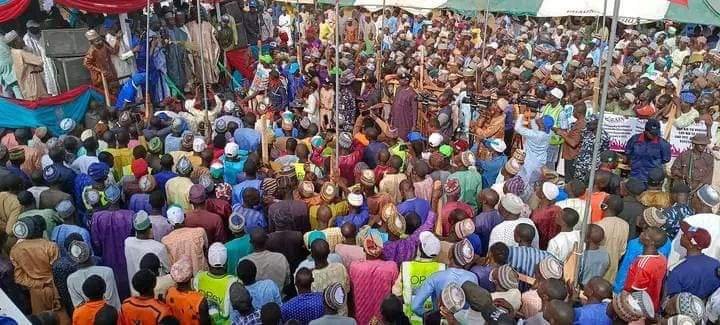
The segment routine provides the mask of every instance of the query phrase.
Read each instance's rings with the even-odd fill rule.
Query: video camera
[[[427,91],[423,91],[416,94],[416,100],[420,103],[425,106],[438,106],[438,97],[434,94],[431,92]]]
[[[518,99],[518,103],[524,105],[534,112],[539,112],[542,107],[546,104],[546,101],[533,96],[527,95],[523,95]]]
[[[491,97],[487,96],[482,96],[470,93],[460,101],[464,104],[469,104],[472,109],[485,109],[491,106],[492,102]]]

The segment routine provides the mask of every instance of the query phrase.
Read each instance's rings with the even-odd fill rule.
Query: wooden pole
[[[146,10],[146,46],[145,69],[146,76],[145,81],[145,95],[144,93],[145,101],[145,111],[146,119],[152,115],[152,107],[150,98],[149,83],[149,62],[151,54],[150,49],[150,40],[149,36],[150,28],[151,2],[148,0]]]
[[[112,107],[110,98],[109,89],[104,73],[101,72],[101,75],[104,92],[105,100],[107,108],[108,107]],[[122,40],[117,40],[120,41]]]
[[[340,102],[339,97],[340,99],[340,86],[339,82],[340,78],[339,64],[340,48],[341,46],[339,42],[339,0],[336,0],[335,7],[335,67],[339,67],[336,69],[335,82],[335,118],[336,140],[336,156],[337,162],[336,166],[339,166],[340,147],[339,143],[340,129],[339,114]],[[351,123],[354,121],[346,121],[346,123]]]
[[[206,127],[206,133],[210,131],[209,122],[208,110],[207,101],[207,87],[205,65],[205,60],[204,56],[205,50],[203,45],[204,43],[205,36],[203,32],[203,24],[201,13],[201,5],[200,0],[196,0],[197,12],[197,23],[200,30],[200,53],[201,75],[203,93],[203,97],[204,119]]]

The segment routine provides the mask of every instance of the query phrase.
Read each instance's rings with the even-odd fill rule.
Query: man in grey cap
[[[143,210],[134,214],[133,221],[133,228],[135,231],[135,236],[126,238],[124,242],[124,250],[126,262],[128,278],[132,279],[134,275],[140,268],[140,261],[146,254],[151,253],[157,255],[163,268],[167,273],[170,269],[169,254],[165,245],[153,239],[152,224],[148,214]]]
[[[85,280],[92,275],[98,275],[105,281],[106,285],[105,299],[107,303],[119,310],[121,304],[117,286],[113,271],[110,267],[95,265],[90,253],[90,248],[87,243],[79,241],[74,241],[69,246],[68,250],[70,258],[77,263],[78,270],[68,276],[67,281],[67,287],[73,304],[76,308],[87,300],[83,293],[82,286]]]
[[[338,311],[346,304],[346,296],[347,294],[342,287],[340,283],[333,283],[323,291],[325,310],[325,315],[322,317],[314,320],[309,323],[311,325],[353,325],[357,324],[356,320],[352,318],[338,315]]]
[[[33,100],[47,96],[42,72],[43,68],[43,62],[41,57],[25,50],[25,45],[16,32],[12,31],[5,35],[4,41],[10,48],[10,57],[12,61],[12,68],[21,93],[19,98],[15,93],[17,99]]]

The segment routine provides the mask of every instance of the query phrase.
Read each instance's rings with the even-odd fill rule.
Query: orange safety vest
[[[131,325],[140,324],[147,325],[158,324],[164,317],[172,315],[172,312],[167,305],[154,298],[140,297],[132,297],[125,300],[122,305],[118,321],[118,325]]]
[[[175,286],[168,289],[166,296],[166,302],[170,308],[173,314],[180,322],[180,324],[200,324],[200,306],[204,298],[204,296],[198,292],[194,291],[185,291],[187,292],[179,291]]]

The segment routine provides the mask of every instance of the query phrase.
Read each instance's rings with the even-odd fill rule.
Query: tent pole
[[[481,53],[481,64],[485,64],[484,63],[485,48],[487,47],[489,37],[487,36],[488,20],[488,13],[490,5],[490,0],[487,0],[485,9],[484,18],[483,37],[483,41]],[[478,71],[476,69],[476,75]]]
[[[604,0],[604,4],[602,20],[602,27],[601,31],[603,31],[606,26],[607,7],[608,1],[609,0]],[[598,81],[602,70],[601,69],[602,65],[601,63],[598,67],[598,73],[597,71]],[[599,87],[599,84],[596,84],[596,87]],[[608,53],[610,50],[610,48],[608,48]],[[601,42],[603,41],[601,38]]]
[[[205,60],[204,56],[205,50],[203,45],[204,43],[204,33],[202,32],[203,28],[202,27],[201,4],[200,0],[196,0],[197,14],[197,20],[198,28],[200,28],[200,58],[201,72],[203,95],[203,103],[204,113],[205,129],[207,134],[210,129],[209,122],[207,102],[207,90],[206,81]]]
[[[601,64],[605,65],[602,87],[602,93],[600,99],[601,102],[599,112],[594,144],[593,145],[593,152],[588,185],[587,197],[591,198],[593,193],[593,189],[595,181],[596,167],[598,162],[601,136],[603,131],[604,114],[606,109],[608,88],[612,62],[612,56],[608,50],[604,64],[601,59]],[[582,244],[578,247],[580,256],[578,264],[574,271],[575,275],[574,280],[578,281],[580,267],[582,264],[585,248],[584,239],[586,235],[590,219],[590,205],[587,205],[583,212],[583,223],[581,231],[580,238]],[[620,4],[620,0],[614,0],[613,16],[609,38],[609,48],[614,48],[616,41],[616,34]],[[601,51],[601,58],[604,57]]]
[[[339,79],[340,75],[339,66],[340,55],[339,26],[339,0],[336,0],[335,5],[335,62],[334,66],[338,68],[335,72],[336,72],[335,79],[335,113],[336,145],[336,168],[339,168],[340,144],[339,146],[340,126],[339,118],[340,96],[340,90]],[[353,122],[347,121],[348,124]]]
[[[146,18],[146,46],[145,77],[145,98],[146,114],[146,118],[149,118],[152,113],[150,94],[149,87],[149,62],[151,53],[150,50],[150,40],[149,36],[150,28],[151,4],[150,0],[147,1]]]

